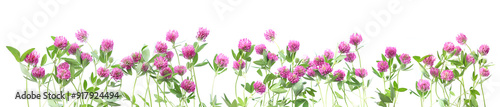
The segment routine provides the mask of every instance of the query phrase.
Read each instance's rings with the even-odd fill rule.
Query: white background
[[[455,38],[458,33],[465,33],[468,38],[467,42],[474,51],[482,44],[488,44],[492,49],[487,57],[489,62],[499,62],[498,51],[498,31],[500,27],[499,2],[483,2],[418,0],[344,1],[316,2],[265,0],[261,1],[226,0],[142,2],[106,1],[42,0],[37,1],[29,0],[17,0],[15,1],[1,1],[0,6],[0,21],[1,67],[3,74],[0,100],[8,105],[25,105],[26,101],[14,99],[16,92],[25,90],[25,81],[20,71],[19,66],[5,46],[14,46],[22,52],[30,48],[36,48],[40,53],[45,54],[45,48],[53,43],[49,36],[64,36],[72,43],[77,41],[74,34],[80,28],[87,30],[90,35],[88,39],[95,50],[104,38],[113,39],[115,43],[113,57],[118,60],[140,49],[145,44],[150,46],[150,51],[157,41],[165,41],[165,35],[168,30],[173,29],[180,31],[178,41],[194,42],[196,33],[199,27],[208,27],[210,34],[207,39],[208,46],[200,53],[200,59],[210,59],[217,53],[223,53],[231,57],[230,49],[237,49],[238,40],[242,38],[249,38],[254,45],[264,43],[272,52],[277,52],[277,46],[266,41],[263,35],[266,29],[274,29],[277,35],[275,40],[283,49],[290,39],[300,41],[300,50],[297,56],[301,57],[307,55],[311,57],[322,54],[325,49],[337,50],[337,44],[343,41],[348,41],[350,34],[357,32],[362,34],[364,48],[360,51],[364,67],[368,68],[376,65],[376,60],[380,60],[380,54],[384,52],[386,46],[395,46],[398,50],[398,54],[405,53],[422,56],[428,54],[435,54],[436,50],[441,50],[445,42],[449,41],[457,45]],[[490,71],[493,77],[484,83],[487,105],[492,106],[499,104],[499,83],[497,67],[491,67]],[[235,76],[231,69],[216,78],[215,94],[219,96],[226,93],[230,99],[234,98],[234,85]],[[211,84],[214,72],[207,67],[197,68],[198,86],[203,102],[208,103]],[[414,90],[414,83],[420,78],[420,71],[415,66],[413,71],[401,73],[400,86]],[[406,92],[400,94],[398,105],[419,106],[419,101],[417,97]],[[376,88],[381,88],[381,79],[376,78],[370,70],[368,78],[373,78],[374,82],[368,89],[368,96],[377,98],[377,100],[369,100],[368,104],[372,104],[379,99],[375,92]],[[130,92],[134,81],[132,76],[124,76],[123,81],[125,91]],[[146,86],[145,78],[140,77],[137,85],[136,93],[143,94]],[[264,80],[252,69],[246,81]],[[472,71],[468,70],[465,80],[469,80],[467,87],[471,86],[470,77]],[[358,102],[357,96],[350,94],[350,98],[354,103]],[[30,90],[36,90],[36,83],[29,83]],[[25,32],[26,26],[32,27],[35,32]],[[44,9],[48,3],[53,4],[49,11]],[[92,71],[92,67],[86,70],[87,77]],[[31,100],[32,106],[37,104],[38,100]],[[89,47],[83,47],[83,51],[90,51]],[[335,66],[334,70],[343,68],[343,66]],[[461,46],[464,51],[469,52],[465,46]],[[453,87],[458,91],[456,82]],[[482,106],[482,97],[478,101]],[[51,70],[47,65],[47,73]],[[272,69],[276,72],[277,65]],[[168,98],[175,99],[174,95]],[[125,107],[129,104],[124,101]],[[426,105],[430,104],[427,99]]]

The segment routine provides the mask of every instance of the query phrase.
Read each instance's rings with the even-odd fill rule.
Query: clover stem
[[[347,97],[345,91],[345,84],[342,84],[342,88],[343,92],[345,98],[344,99],[346,106],[347,107],[349,107],[347,101]]]
[[[216,76],[217,78],[217,74],[215,74],[214,77],[212,84],[211,95],[210,93],[210,98],[213,98],[213,92],[215,81]],[[211,101],[213,107],[214,105],[215,107],[215,102],[213,101]],[[214,98],[213,100],[215,100]]]
[[[135,88],[137,80],[137,78],[140,76],[136,76],[134,83],[132,94],[132,97],[135,98]],[[133,106],[135,103],[136,102],[131,102],[131,106]]]
[[[483,98],[483,106],[486,107],[486,104],[485,99],[486,101],[485,97],[485,96],[482,83],[480,83],[481,89],[481,94]],[[480,79],[481,80],[482,80],[481,76]]]
[[[26,80],[26,91],[24,92],[28,93],[28,80]],[[28,107],[29,107],[29,99],[26,100],[27,102]],[[29,70],[29,67],[28,68]]]
[[[319,91],[321,96],[321,100],[323,104],[323,107],[325,107],[325,105],[326,107],[325,102],[323,98],[323,95],[320,84],[318,84]],[[317,82],[319,83],[318,79]],[[319,77],[318,78],[319,80]]]

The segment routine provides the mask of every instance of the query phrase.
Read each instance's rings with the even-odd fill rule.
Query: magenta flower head
[[[347,63],[348,62],[352,63],[356,58],[356,57],[355,53],[351,52],[349,53],[347,53],[346,56],[348,56],[344,59]]]
[[[465,34],[461,33],[457,35],[459,36],[456,37],[457,42],[462,45],[466,44],[467,38]]]
[[[86,61],[92,62],[92,56],[88,53],[87,53],[83,52],[85,53],[81,53],[81,60],[83,61],[88,60]]]
[[[206,28],[200,27],[198,33],[197,31],[197,35],[196,38],[200,41],[205,42],[208,35],[209,35],[210,31]]]
[[[62,49],[66,49],[65,48],[68,44],[68,43],[67,39],[63,36],[57,36],[56,38],[55,36],[54,42],[54,46],[62,50]]]
[[[124,57],[121,61],[121,63],[120,63],[122,68],[129,69],[131,69],[134,63],[134,61],[132,57],[128,56]]]
[[[444,45],[443,50],[449,53],[453,52],[455,48],[454,44],[451,42],[446,42]]]
[[[350,45],[347,43],[343,41],[339,44],[338,48],[340,53],[348,53],[350,50]]]
[[[388,63],[385,61],[379,61],[377,65],[378,67],[378,71],[382,72],[386,72],[389,67]]]
[[[355,46],[359,45],[359,43],[363,40],[361,35],[357,33],[353,33],[350,37],[350,44],[355,45]]]
[[[238,46],[238,48],[246,52],[250,52],[251,46],[252,45],[251,41],[246,38],[242,38],[244,39],[240,39]]]
[[[183,80],[180,87],[188,93],[190,93],[194,92],[196,88],[196,84],[192,81],[188,79],[184,79],[186,80]]]
[[[79,51],[79,45],[77,43],[73,43],[73,45],[72,43],[69,49],[68,48],[68,53],[72,55],[74,55],[75,54],[78,49]]]
[[[479,71],[480,75],[484,77],[488,77],[490,74],[489,69],[487,69],[483,67],[483,69],[482,67]]]
[[[324,56],[328,59],[333,59],[334,57],[334,53],[329,49],[328,49],[324,51]]]
[[[367,76],[368,75],[367,70],[363,68],[360,68],[355,70],[355,75],[361,78],[363,78]]]
[[[324,76],[332,72],[333,70],[329,64],[327,63],[325,63],[321,65],[318,70],[322,77],[323,76]]]
[[[448,81],[451,81],[454,77],[454,73],[450,70],[443,70],[445,71],[441,72],[440,77],[441,75],[441,79]]]
[[[420,79],[417,84],[417,89],[423,92],[426,92],[430,90],[430,82],[428,80]]]
[[[297,72],[297,76],[302,77],[305,75],[306,69],[302,66],[296,66],[294,70],[294,72]]]
[[[215,62],[217,66],[223,68],[227,67],[227,66],[229,62],[228,57],[221,53],[217,55]]]
[[[78,30],[77,29],[77,33],[75,33],[76,38],[81,42],[86,42],[87,38],[88,38],[88,34],[86,30],[82,29]]]
[[[411,58],[410,55],[409,55],[405,53],[403,53],[402,55],[401,53],[400,59],[403,64],[409,64],[411,62]]]
[[[24,60],[24,61],[30,65],[36,65],[38,62],[38,58],[39,60],[40,54],[35,50],[34,50],[29,54],[28,54]]]
[[[45,69],[41,67],[34,67],[32,71],[32,76],[36,78],[43,78],[45,75]]]
[[[246,65],[245,60],[244,62],[241,58],[240,60],[236,61],[233,62],[233,68],[236,70],[243,70],[241,69],[245,68]]]
[[[478,54],[479,53],[484,56],[486,56],[489,52],[490,49],[488,45],[484,44],[483,45],[482,44],[478,50]]]
[[[460,54],[462,50],[460,47],[461,46],[456,45],[458,46],[455,47],[456,51],[454,55],[456,56],[460,55]]]
[[[394,47],[387,47],[386,46],[385,55],[387,58],[391,58],[395,57],[397,53],[397,49]]]
[[[255,45],[255,50],[257,54],[262,55],[264,51],[267,51],[266,46],[264,44],[260,44],[256,46]]]
[[[290,71],[287,66],[283,66],[283,67],[278,68],[279,74],[282,78],[287,78],[290,76],[288,76],[290,73]]]
[[[159,53],[166,53],[168,48],[167,44],[163,42],[159,41],[158,41],[155,47],[156,48],[156,52]]]
[[[179,65],[175,67],[174,68],[174,72],[182,76],[183,75],[186,73],[187,69],[185,66]]]
[[[168,67],[165,67],[160,70],[160,75],[162,76],[166,76],[163,78],[167,79],[170,79],[171,78],[173,73],[172,74],[172,70]]]
[[[183,57],[186,59],[193,59],[191,58],[195,57],[196,53],[194,47],[191,45],[186,45],[188,46],[184,46],[182,49]]]
[[[469,63],[475,63],[475,60],[473,56],[469,54],[469,55],[466,56],[466,61]]]
[[[288,51],[293,52],[291,53],[296,52],[298,51],[300,47],[300,43],[298,41],[294,40],[290,40],[288,44]]]
[[[268,29],[264,35],[267,41],[272,42],[274,41],[275,37],[275,32],[271,29],[269,29],[269,31]]]
[[[165,56],[169,62],[170,61],[171,61],[174,56],[174,53],[171,51],[167,51],[166,56]]]
[[[148,71],[149,67],[148,63],[143,63],[143,64],[141,68],[142,71],[144,72]]]
[[[345,72],[344,71],[339,69],[340,70],[338,70],[334,72],[334,76],[336,76],[338,77],[334,80],[339,81],[343,81],[345,76]]]
[[[156,58],[154,64],[157,68],[157,69],[161,69],[167,67],[168,67],[168,62],[166,58],[162,56],[160,56]]]
[[[57,68],[58,69],[65,69],[69,70],[70,65],[66,62],[62,62],[64,63],[59,64]]]
[[[114,68],[111,73],[110,75],[112,79],[113,78],[115,81],[121,80],[123,76],[123,74],[122,70],[118,68]]]
[[[302,62],[309,62],[310,60],[311,59],[307,56],[305,56],[302,60]]]
[[[166,41],[168,41],[172,43],[176,43],[175,42],[179,35],[177,30],[169,30],[166,35]]]
[[[132,60],[133,58],[133,63],[136,63],[140,61],[142,57],[142,54],[138,52],[135,52],[131,54]]]
[[[288,78],[287,78],[290,82],[294,84],[295,83],[296,83],[300,80],[300,76],[298,76],[298,72],[292,72],[294,73],[289,73],[288,76]]]
[[[276,54],[272,53],[268,53],[267,56],[268,60],[272,62],[276,62],[278,60],[278,56]]]
[[[308,76],[312,77],[316,76],[315,70],[314,72],[315,67],[309,67],[306,72]]]
[[[430,74],[434,77],[436,78],[439,77],[439,69],[437,68],[431,67],[430,70]]]
[[[255,91],[260,94],[264,93],[266,89],[266,87],[262,82],[258,81],[254,83],[253,86]]]
[[[433,66],[434,63],[436,58],[432,55],[427,57],[423,60],[423,63],[427,66]]]
[[[313,61],[313,62],[315,66],[320,66],[324,64],[325,62],[325,60],[323,56],[316,56]]]
[[[108,39],[104,39],[101,44],[101,45],[100,49],[105,52],[109,52],[113,50],[114,43],[113,40]]]
[[[57,73],[56,77],[58,77],[60,79],[66,80],[70,78],[71,76],[71,74],[69,70],[67,69],[57,69]]]
[[[97,74],[101,77],[108,77],[109,75],[109,70],[107,68],[101,67],[97,70]]]

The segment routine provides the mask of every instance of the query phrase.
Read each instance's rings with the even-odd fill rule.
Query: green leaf
[[[26,56],[32,52],[35,48],[32,48],[28,50],[23,53],[23,54],[18,61],[19,62],[23,61],[26,57]]]
[[[195,51],[197,52],[195,53],[197,53],[203,49],[207,44],[208,43],[205,43],[201,45],[202,46],[197,47]]]
[[[335,96],[340,99],[343,99],[343,96],[337,92],[335,90]]]
[[[88,84],[86,80],[84,80],[83,87],[85,89],[87,89],[87,86]]]
[[[381,93],[378,93],[379,97],[381,101],[387,103],[391,103],[392,102],[391,99],[387,96]]]
[[[303,88],[303,83],[304,82],[300,81],[296,83],[295,83],[292,88],[293,91],[296,96],[297,96],[302,92]]]
[[[460,61],[452,60],[447,60],[450,62],[454,65],[459,66],[463,65],[462,64]]]
[[[294,101],[295,107],[299,107],[300,105],[304,104],[303,107],[308,107],[308,104],[306,99],[298,99]]]
[[[146,61],[148,58],[149,60],[150,52],[148,48],[147,48],[146,48],[142,50],[142,59]],[[146,44],[146,46],[147,46],[147,45]]]
[[[398,92],[404,92],[408,89],[404,88],[400,88],[399,87]]]
[[[75,59],[67,58],[60,58],[62,59],[69,63],[69,64],[73,66],[74,65],[80,66],[78,65],[80,65],[79,62],[78,63]]]
[[[423,60],[419,57],[421,56],[413,56],[413,59],[418,62],[421,62]]]
[[[14,57],[15,57],[16,61],[20,62],[23,60],[20,60],[20,52],[15,48],[10,46],[6,46],[7,49],[11,52]]]
[[[31,75],[28,70],[27,66],[25,66],[25,65],[20,63],[20,67],[23,74],[28,77],[31,77]]]
[[[47,60],[47,55],[45,54],[42,58],[40,66],[46,65],[45,64]]]
[[[233,100],[233,101],[230,106],[231,107],[238,107],[238,104],[236,100]]]
[[[279,94],[287,92],[288,91],[283,88],[278,86],[279,85],[274,85],[276,86],[271,87],[271,91],[275,93]]]
[[[208,61],[204,61],[204,62],[196,64],[195,67],[200,67],[205,65],[208,64]]]
[[[260,76],[262,76],[262,72],[261,69],[258,69],[257,72]]]

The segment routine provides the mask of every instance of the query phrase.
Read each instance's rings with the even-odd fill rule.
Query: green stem
[[[333,86],[330,82],[330,89],[332,93],[333,97],[335,100],[336,101],[332,102],[332,105],[336,104],[339,105],[338,102],[337,97],[333,89]]]
[[[200,84],[197,84],[197,81],[194,67],[193,66],[192,70],[195,82],[196,86],[195,84],[196,88],[196,92],[198,100],[200,103],[201,104],[202,103],[200,98],[198,90],[199,90],[198,85]]]
[[[26,80],[26,91],[24,92],[28,93],[28,80]],[[28,107],[29,107],[29,99],[26,100],[27,102]],[[29,70],[29,67],[28,68]]]
[[[215,81],[216,76],[217,78],[217,74],[215,74],[214,77],[212,84],[212,87],[210,97],[213,101],[211,101],[213,107],[214,105],[215,107],[215,103],[214,100],[216,99],[212,99],[213,97],[213,92]]]
[[[357,44],[356,47],[356,52],[358,55],[359,65],[361,69],[362,67],[361,58],[357,48]]]
[[[150,76],[149,72],[147,78],[146,76],[147,80],[147,86],[148,84],[147,90],[148,94],[149,92],[149,97],[150,103],[149,103],[151,107],[153,102],[152,101],[152,100],[150,88],[150,84],[149,86],[150,82]],[[146,95],[145,94],[145,96],[146,96]]]
[[[395,107],[399,93],[397,90],[396,93],[394,100],[393,107]],[[398,70],[397,73],[397,78],[396,83],[400,84],[399,83],[399,76],[400,70]]]
[[[344,99],[346,106],[347,107],[349,107],[347,101],[347,97],[345,91],[345,84],[342,84],[342,88],[343,92],[345,98]]]
[[[420,97],[420,99],[421,107],[425,107],[423,105],[423,97]]]
[[[38,85],[38,89],[40,95],[41,93],[41,89],[40,91],[41,84],[39,80]],[[41,98],[39,98],[39,107],[41,107]],[[481,86],[482,86],[482,85],[481,84]],[[484,97],[483,96],[483,98],[484,98]]]
[[[482,83],[480,84],[481,88],[481,94],[483,98],[483,106],[486,107],[486,104],[485,99],[486,101],[485,96]],[[483,80],[481,78],[480,76],[480,80]]]
[[[135,88],[138,77],[139,76],[136,76],[133,87],[132,97],[135,98]],[[131,102],[131,106],[134,106],[135,102]]]
[[[157,81],[155,80],[157,79],[153,79],[156,85],[157,93],[158,96],[160,92],[159,88],[160,88]],[[158,102],[158,106],[161,107],[161,102]],[[160,75],[158,71],[157,76],[161,76]],[[179,105],[181,105],[181,102],[179,102]]]
[[[325,102],[323,96],[323,95],[320,84],[318,84],[319,91],[321,96],[321,100],[323,104],[323,107],[327,106],[325,104]],[[317,82],[319,83],[318,79]],[[319,77],[318,76],[318,78],[319,78]]]
[[[239,77],[239,75],[237,75],[237,76],[234,87],[235,87],[235,94],[236,98],[238,98],[237,91],[237,84]]]

